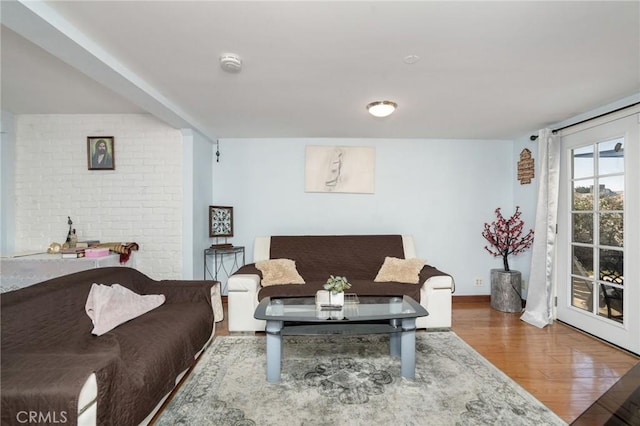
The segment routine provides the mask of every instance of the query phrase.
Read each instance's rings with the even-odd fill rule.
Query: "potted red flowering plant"
[[[517,271],[511,271],[508,262],[509,255],[516,255],[523,252],[532,246],[534,232],[531,228],[528,233],[523,234],[524,221],[520,218],[522,213],[517,205],[514,215],[507,219],[502,216],[500,207],[495,210],[497,220],[490,223],[485,223],[482,235],[490,244],[483,248],[495,257],[502,256],[504,269],[491,269],[491,306],[499,310],[509,312],[518,312],[522,310],[521,284],[521,273]]]

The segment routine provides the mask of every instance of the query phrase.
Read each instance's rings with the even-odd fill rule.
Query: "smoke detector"
[[[220,56],[220,62],[221,68],[225,71],[233,73],[237,73],[241,71],[242,65],[242,60],[239,55],[232,53],[225,53]]]

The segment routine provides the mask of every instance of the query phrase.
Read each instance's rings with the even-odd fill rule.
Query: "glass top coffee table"
[[[328,308],[316,303],[315,297],[266,298],[261,301],[256,309],[254,318],[266,321],[267,377],[268,382],[279,382],[282,358],[282,335],[292,335],[344,334],[359,335],[386,333],[390,334],[390,354],[401,358],[401,376],[412,379],[415,377],[415,326],[416,318],[429,315],[427,310],[410,297],[378,296],[358,296],[346,294],[345,305],[341,308]]]

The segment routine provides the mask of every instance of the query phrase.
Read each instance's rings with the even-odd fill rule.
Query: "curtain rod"
[[[633,107],[640,104],[640,102],[635,102],[635,103],[627,105],[611,111],[580,121],[557,129],[553,129],[551,133],[556,133],[559,131],[581,124],[613,113],[629,108]],[[538,135],[531,135],[530,138],[531,141],[534,141],[538,139]]]

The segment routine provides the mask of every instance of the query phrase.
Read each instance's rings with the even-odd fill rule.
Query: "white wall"
[[[530,140],[530,134],[537,134],[537,132],[533,132],[514,141],[513,146],[513,163],[515,168],[514,173],[513,185],[514,205],[509,215],[515,212],[515,206],[519,206],[522,213],[521,217],[524,221],[524,233],[535,228],[536,204],[541,162],[538,156],[538,142]],[[526,148],[531,151],[534,162],[534,177],[530,184],[521,184],[517,177],[517,163],[520,158],[520,152]],[[510,256],[509,261],[509,265],[511,269],[520,271],[524,282],[523,297],[527,295],[532,249],[526,251],[516,256]]]
[[[185,159],[184,164],[185,207],[183,213],[184,232],[183,239],[183,248],[184,270],[183,279],[204,279],[204,258],[203,250],[209,246],[209,225],[208,208],[211,204],[212,194],[212,160],[215,149],[210,140],[199,133],[191,130],[183,130]]]
[[[418,255],[440,269],[453,275],[457,286],[456,294],[490,294],[489,271],[502,265],[500,259],[495,259],[483,249],[485,242],[481,235],[484,222],[493,220],[495,208],[501,206],[507,211],[513,208],[513,182],[515,178],[512,143],[507,141],[347,139],[220,139],[221,160],[213,165],[213,204],[234,206],[235,237],[230,240],[236,245],[244,245],[247,250],[247,262],[252,261],[253,239],[258,235],[404,233],[414,235]],[[306,145],[372,146],[376,148],[376,194],[304,193],[304,154]],[[473,286],[476,278],[482,278],[484,285],[480,287]]]
[[[156,279],[178,279],[182,274],[183,151],[181,132],[148,115],[16,115],[15,210],[15,251],[44,251],[51,242],[64,242],[67,232],[67,216],[71,216],[80,239],[98,239],[103,242],[136,241],[141,249],[135,256],[138,269]],[[115,170],[88,171],[87,166],[87,136],[115,136]]]
[[[14,229],[12,225],[14,221],[15,213],[14,209],[15,203],[15,120],[13,114],[2,110],[0,125],[0,165],[0,189],[0,255],[8,254],[14,252]]]

